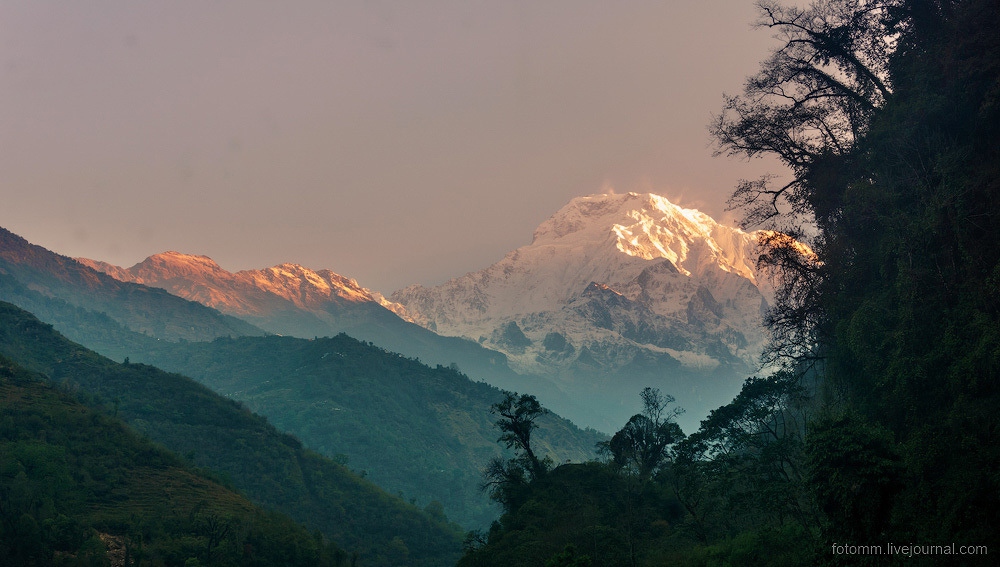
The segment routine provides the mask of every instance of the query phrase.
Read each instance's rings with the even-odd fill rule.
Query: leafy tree
[[[703,421],[699,430],[678,444],[673,465],[666,473],[665,478],[689,513],[690,526],[696,537],[704,543],[715,537],[732,534],[766,525],[782,526],[793,519],[806,529],[816,526],[814,508],[806,491],[802,450],[809,401],[796,373],[780,372],[768,377],[752,377],[746,381],[739,395],[730,403],[715,410]]]
[[[828,538],[835,541],[878,541],[885,538],[884,528],[888,523],[894,498],[901,488],[901,458],[896,454],[891,434],[883,428],[865,423],[862,418],[849,414],[835,418],[827,418],[815,424],[807,448],[810,482],[816,489],[820,506],[830,520],[827,526]]]
[[[500,417],[494,424],[503,432],[497,441],[503,443],[509,449],[513,449],[527,458],[530,474],[536,478],[542,476],[548,467],[537,457],[532,449],[530,441],[532,431],[537,428],[536,419],[547,412],[533,395],[505,392],[504,399],[491,407],[491,413]]]
[[[642,412],[633,416],[620,431],[615,434],[610,441],[599,443],[600,450],[611,455],[611,462],[619,474],[624,477],[624,489],[619,496],[623,505],[619,522],[626,545],[628,564],[636,566],[643,526],[649,519],[642,502],[647,484],[655,473],[670,460],[672,446],[684,438],[683,432],[673,419],[684,411],[678,407],[668,411],[667,407],[675,401],[672,396],[662,394],[657,388],[645,387],[640,394],[643,404]]]
[[[562,464],[527,485],[516,505],[505,512],[490,530],[487,541],[471,539],[466,554],[458,565],[464,566],[546,565],[549,561],[556,565],[602,565],[606,566],[661,565],[673,562],[655,557],[654,549],[667,547],[672,525],[679,522],[683,512],[666,490],[655,482],[637,483],[635,477],[627,477],[605,463],[589,462],[578,464]],[[573,545],[575,552],[566,550],[568,545]]]
[[[502,432],[497,441],[515,452],[515,457],[508,459],[498,456],[490,460],[484,473],[483,488],[489,491],[492,498],[509,508],[514,490],[535,479],[541,478],[552,466],[551,458],[538,459],[531,445],[531,435],[533,430],[537,428],[536,420],[547,412],[533,395],[505,391],[503,400],[491,406],[491,413],[499,418],[494,424]]]
[[[740,392],[732,402],[715,410],[703,421],[699,430],[688,439],[689,445],[710,458],[721,455],[730,456],[740,456],[758,453],[775,444],[788,440],[801,440],[804,429],[802,410],[807,397],[797,375],[787,371],[764,377],[752,377],[746,380]],[[777,464],[783,468],[794,466],[788,454],[782,453],[775,456],[780,460]]]
[[[615,434],[610,441],[599,444],[602,450],[610,454],[613,462],[619,467],[633,471],[642,479],[648,479],[669,459],[671,446],[683,439],[684,435],[674,418],[684,411],[679,407],[667,412],[667,407],[675,401],[672,396],[662,394],[658,389],[647,387],[640,393],[643,403],[642,413],[633,416],[620,431]]]
[[[777,175],[769,174],[755,180],[741,180],[729,202],[730,208],[743,210],[745,227],[761,226],[775,230],[762,234],[761,251],[758,267],[777,275],[776,305],[764,319],[774,338],[765,356],[765,363],[810,362],[822,357],[820,333],[825,271],[816,253],[799,243],[814,240],[821,247],[827,234],[803,227],[840,215],[838,204],[848,172],[857,169],[858,149],[876,114],[892,96],[894,87],[889,65],[900,31],[907,24],[900,19],[905,0],[827,0],[811,3],[808,7],[784,6],[773,0],[758,1],[759,18],[755,25],[772,30],[783,43],[746,82],[742,95],[725,96],[723,111],[715,117],[709,128],[717,143],[717,154],[750,158],[767,154],[775,156],[791,171],[791,179],[776,186]]]
[[[579,554],[576,549],[572,544],[568,544],[563,551],[553,556],[545,563],[545,567],[590,567],[592,562],[589,556]]]

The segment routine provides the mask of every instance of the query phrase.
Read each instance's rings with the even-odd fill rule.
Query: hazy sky
[[[410,283],[434,284],[492,264],[507,251],[529,242],[534,227],[575,196],[614,190],[652,191],[719,217],[736,180],[778,168],[774,164],[714,158],[705,124],[721,107],[723,92],[735,93],[775,44],[767,30],[752,29],[752,0],[608,0],[260,1],[0,1],[0,225],[60,254],[89,257],[128,266],[165,249],[208,255],[230,270],[268,266],[285,261],[335,270],[385,294]]]

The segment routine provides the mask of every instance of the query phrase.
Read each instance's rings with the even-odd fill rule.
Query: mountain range
[[[495,264],[434,287],[414,285],[385,296],[331,270],[314,270],[294,264],[230,273],[208,257],[174,252],[159,253],[127,269],[80,257],[78,261],[119,280],[162,288],[177,296],[196,301],[271,332],[300,337],[328,336],[342,332],[432,364],[455,365],[475,379],[509,389],[533,391],[551,408],[581,424],[612,432],[637,409],[637,392],[649,384],[671,394],[688,410],[681,422],[690,430],[712,409],[734,397],[743,379],[756,369],[757,359],[766,339],[760,322],[772,296],[768,278],[754,267],[758,235],[722,225],[697,210],[684,209],[655,194],[600,194],[574,199],[536,229],[531,243],[511,252]]]
[[[482,466],[492,457],[500,454],[489,406],[503,398],[497,387],[471,381],[453,367],[434,368],[343,335],[307,340],[266,334],[261,329],[202,305],[141,284],[120,281],[8,233],[0,252],[0,298],[32,312],[69,338],[136,368],[140,362],[179,372],[199,380],[232,399],[242,401],[329,458],[348,461],[384,487],[424,505],[435,500],[445,514],[469,528],[486,526],[496,515],[488,497],[478,490]],[[550,422],[537,434],[538,443],[558,461],[592,459],[596,443],[605,437],[595,432],[582,431],[553,415]],[[481,346],[466,340],[442,337],[404,320],[372,302],[363,305],[393,323],[439,342],[468,345],[473,352],[487,352]],[[76,354],[50,353],[49,360],[74,360]],[[23,342],[9,352],[14,356],[25,349]],[[174,328],[188,328],[188,335],[175,334]]]
[[[193,469],[270,511],[277,510],[309,526],[302,532],[309,541],[317,530],[368,565],[401,565],[399,547],[406,551],[409,565],[450,565],[459,552],[460,531],[432,507],[430,513],[389,494],[343,465],[307,449],[297,438],[278,430],[262,417],[186,377],[134,362],[116,363],[64,338],[49,325],[11,304],[0,302],[0,379],[6,359],[36,374],[35,380],[89,408],[94,418],[84,425],[99,424],[98,417],[124,429],[154,451],[171,452],[173,468]],[[105,433],[90,439],[77,430],[69,451],[100,455],[105,462],[90,477],[78,459],[67,459],[66,471],[82,489],[98,491],[94,499],[79,504],[87,512],[65,511],[73,519],[92,518],[98,528],[139,542],[157,539],[145,532],[160,523],[175,524],[177,515],[189,518],[206,505],[205,496],[187,498],[189,487],[201,484],[188,477],[173,482],[160,473],[150,478],[148,467],[140,462],[111,473],[108,462],[123,454],[123,447],[111,445]],[[58,430],[57,414],[11,422],[14,413],[3,412],[8,423],[1,438],[21,440],[28,444],[53,443],[64,437]],[[61,464],[61,454],[42,466],[33,465],[16,453],[0,453],[0,488],[16,487],[19,467],[25,471],[30,481],[44,486],[58,479],[46,479],[43,473]],[[24,411],[38,398],[14,398],[5,400]],[[51,505],[34,508],[39,523],[51,519]],[[118,509],[120,519],[93,513],[104,508]],[[161,564],[184,564],[184,557],[175,558]],[[144,479],[139,489],[128,481]]]
[[[331,305],[341,306],[378,304],[406,318],[402,306],[387,300],[380,294],[359,286],[356,281],[327,270],[315,271],[293,263],[287,263],[260,270],[247,270],[231,273],[223,269],[211,258],[170,251],[154,255],[126,270],[104,262],[82,258],[76,259],[81,263],[111,276],[120,281],[136,283],[165,289],[176,295],[243,318],[263,321],[280,331],[299,332],[307,324],[303,321],[288,322],[292,327],[283,329],[281,315],[287,312],[310,311],[320,320],[332,325],[341,325],[340,321],[328,316]]]
[[[70,258],[60,255],[28,242],[19,236],[0,227],[0,298],[20,305],[19,301],[47,302],[56,310],[55,304],[72,305],[104,316],[136,333],[170,341],[185,340],[210,340],[220,336],[263,335],[264,331],[241,319],[222,314],[199,303],[181,299],[161,289],[120,281],[103,273],[87,268]]]
[[[287,263],[263,269],[229,272],[208,257],[169,251],[151,256],[127,269],[91,259],[77,258],[79,263],[123,282],[162,289],[177,297],[201,304],[275,334],[303,338],[326,337],[344,333],[432,365],[454,366],[477,379],[510,390],[530,390],[545,394],[546,399],[564,398],[556,388],[546,381],[516,373],[509,368],[506,355],[464,338],[443,336],[412,322],[401,305],[386,300],[381,294],[362,287],[354,280],[327,270],[314,270],[295,264]]]

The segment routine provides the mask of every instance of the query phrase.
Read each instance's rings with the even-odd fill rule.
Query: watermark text
[[[987,546],[979,545],[958,545],[954,543],[946,545],[900,544],[891,543],[867,545],[855,545],[834,543],[831,550],[834,555],[884,555],[913,557],[918,556],[951,555],[988,555]]]

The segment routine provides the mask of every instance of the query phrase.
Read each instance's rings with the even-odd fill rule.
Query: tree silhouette
[[[515,450],[515,457],[508,460],[498,456],[490,460],[484,472],[483,489],[488,491],[491,498],[509,508],[516,488],[524,486],[532,480],[542,477],[551,467],[552,463],[550,458],[539,459],[531,446],[531,433],[537,426],[536,419],[549,411],[544,409],[533,395],[505,391],[503,400],[491,406],[491,413],[499,417],[495,424],[502,433],[497,441],[507,448]]]
[[[622,429],[615,434],[611,440],[600,445],[601,450],[610,453],[612,460],[617,466],[633,471],[642,479],[649,479],[661,465],[668,460],[670,447],[684,438],[684,434],[673,418],[683,412],[679,407],[667,412],[667,407],[674,402],[674,397],[662,394],[658,389],[647,387],[640,394],[643,404],[643,411],[633,416]]]

